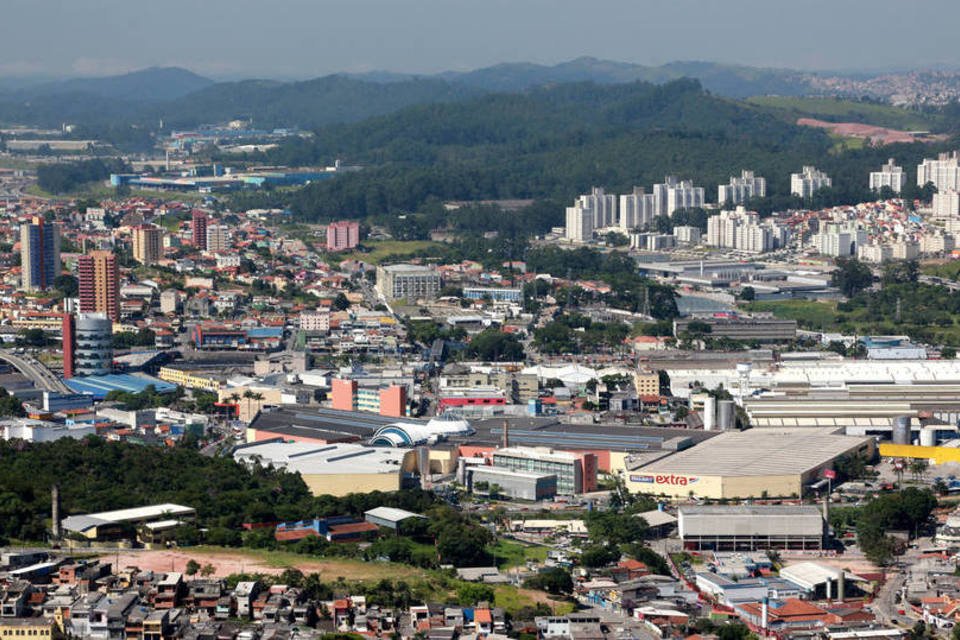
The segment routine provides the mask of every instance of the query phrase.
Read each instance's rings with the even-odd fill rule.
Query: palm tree
[[[257,402],[258,406],[258,413],[261,407],[261,404],[265,397],[263,393],[257,392],[251,393],[251,399]],[[254,416],[251,416],[251,422]]]
[[[928,466],[927,460],[918,458],[911,461],[910,466],[910,470],[916,480],[922,480]]]
[[[235,407],[234,412],[235,410],[235,417],[238,417],[239,413],[239,409],[238,407],[241,397],[238,393],[234,392],[229,397],[229,399],[234,406]]]
[[[246,401],[247,409],[247,415],[250,416],[250,402],[254,395],[254,394],[250,389],[246,389],[243,393],[243,397]]]

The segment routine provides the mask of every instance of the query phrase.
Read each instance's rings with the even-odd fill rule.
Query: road
[[[930,545],[930,538],[920,538],[912,548],[908,548],[906,552],[891,569],[889,578],[884,583],[874,601],[873,608],[878,621],[888,624],[897,619],[908,619],[912,622],[909,613],[905,616],[899,614],[898,610],[905,608],[902,604],[902,591],[908,575],[910,566],[920,555],[920,549]]]
[[[10,364],[39,387],[48,391],[64,393],[72,393],[72,391],[60,378],[44,365],[32,357],[27,355],[17,354],[10,350],[0,350],[0,359],[4,360]]]
[[[917,277],[920,283],[931,285],[943,286],[952,291],[960,291],[960,283],[955,282],[942,278],[935,277],[931,276],[921,275]]]

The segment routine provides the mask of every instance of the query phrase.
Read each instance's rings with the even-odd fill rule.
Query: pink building
[[[359,243],[359,223],[354,221],[337,221],[328,225],[327,230],[327,251],[342,251],[355,248]]]

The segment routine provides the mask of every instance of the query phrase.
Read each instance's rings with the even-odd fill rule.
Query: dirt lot
[[[135,566],[141,569],[162,572],[177,571],[183,573],[189,560],[194,560],[202,566],[209,564],[214,568],[213,576],[222,577],[234,573],[249,573],[280,574],[285,568],[295,567],[306,573],[318,572],[327,579],[333,580],[340,576],[350,580],[378,580],[384,578],[405,578],[423,576],[423,572],[411,567],[389,563],[364,562],[346,559],[316,559],[280,552],[238,551],[197,547],[180,550],[128,550],[101,555],[102,560],[113,563],[118,570],[128,566]]]

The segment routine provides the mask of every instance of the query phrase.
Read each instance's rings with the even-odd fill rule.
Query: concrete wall
[[[401,473],[345,474],[303,474],[302,478],[314,496],[329,495],[340,497],[353,493],[369,493],[375,491],[399,491],[401,483]]]

